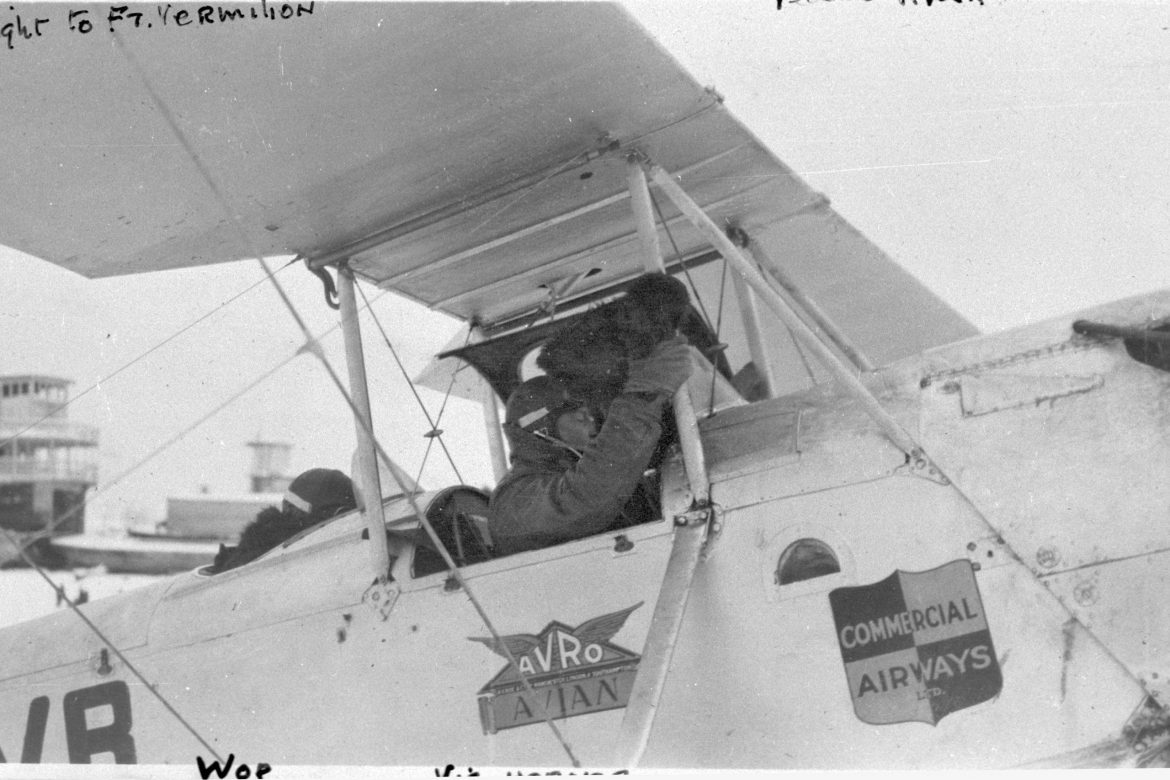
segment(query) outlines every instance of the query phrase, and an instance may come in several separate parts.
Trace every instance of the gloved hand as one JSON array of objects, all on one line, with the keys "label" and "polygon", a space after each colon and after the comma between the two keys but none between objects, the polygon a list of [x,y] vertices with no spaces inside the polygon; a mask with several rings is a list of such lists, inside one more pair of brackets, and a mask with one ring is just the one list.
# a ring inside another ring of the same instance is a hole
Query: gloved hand
[{"label": "gloved hand", "polygon": [[693,362],[687,342],[681,335],[659,342],[648,357],[629,362],[627,379],[622,392],[635,393],[656,393],[671,395],[687,380],[693,369]]}]

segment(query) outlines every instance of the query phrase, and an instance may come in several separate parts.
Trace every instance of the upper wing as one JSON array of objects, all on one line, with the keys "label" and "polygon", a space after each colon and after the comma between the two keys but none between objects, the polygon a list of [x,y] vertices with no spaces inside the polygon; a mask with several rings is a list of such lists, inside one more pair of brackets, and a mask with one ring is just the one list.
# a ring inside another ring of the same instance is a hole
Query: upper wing
[{"label": "upper wing", "polygon": [[[242,5],[242,18],[176,26],[171,5],[145,6],[140,28],[115,22],[128,56],[112,40],[104,17],[85,35],[68,30],[69,5],[20,5],[24,18],[44,17],[43,35],[4,52],[6,96],[13,109],[0,114],[0,125],[13,171],[0,179],[0,242],[92,277],[107,276],[289,253],[320,259],[348,257],[360,275],[431,307],[488,325],[542,304],[549,286],[579,276],[574,292],[586,293],[639,273],[642,265],[626,190],[625,152],[635,148],[680,177],[684,187],[715,219],[745,227],[877,364],[975,331],[871,244],[731,116],[714,93],[699,86],[617,6],[598,3],[318,3],[292,19],[248,18],[260,4]],[[663,201],[672,236],[684,256],[707,250],[703,238]],[[162,100],[190,147],[179,142],[150,95]],[[227,203],[226,211],[201,177],[205,170]],[[109,10],[92,5],[91,18]]]}]

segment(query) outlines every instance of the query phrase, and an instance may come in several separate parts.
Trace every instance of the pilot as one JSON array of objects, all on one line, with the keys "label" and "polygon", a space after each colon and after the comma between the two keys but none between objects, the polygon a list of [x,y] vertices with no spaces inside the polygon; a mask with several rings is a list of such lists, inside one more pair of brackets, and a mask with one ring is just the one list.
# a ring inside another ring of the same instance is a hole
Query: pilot
[{"label": "pilot", "polygon": [[657,344],[647,357],[629,362],[626,381],[606,412],[604,423],[600,425],[586,402],[572,397],[562,383],[547,375],[528,380],[514,391],[507,402],[504,429],[511,445],[512,466],[493,493],[490,502],[490,527],[497,554],[510,554],[560,543],[646,520],[628,516],[644,473],[661,436],[663,408],[692,372],[692,361],[686,341],[677,335]]},{"label": "pilot", "polygon": [[284,494],[281,510],[271,506],[264,509],[242,531],[239,545],[233,548],[221,545],[213,566],[214,572],[220,572],[246,564],[300,532],[335,516],[356,508],[356,501],[352,481],[343,472],[334,469],[314,468],[303,472],[292,481]]}]

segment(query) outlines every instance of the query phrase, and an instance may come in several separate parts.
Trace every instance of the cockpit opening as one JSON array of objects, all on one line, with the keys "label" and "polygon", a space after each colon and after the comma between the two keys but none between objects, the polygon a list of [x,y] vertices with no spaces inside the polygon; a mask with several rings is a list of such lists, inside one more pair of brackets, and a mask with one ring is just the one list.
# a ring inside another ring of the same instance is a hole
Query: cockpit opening
[{"label": "cockpit opening", "polygon": [[[468,486],[458,485],[442,490],[427,506],[425,514],[448,553],[459,568],[491,559],[494,555],[492,539],[488,522],[488,496],[484,491]],[[411,573],[416,578],[447,570],[445,562],[425,530],[419,527],[414,536],[415,549]]]}]

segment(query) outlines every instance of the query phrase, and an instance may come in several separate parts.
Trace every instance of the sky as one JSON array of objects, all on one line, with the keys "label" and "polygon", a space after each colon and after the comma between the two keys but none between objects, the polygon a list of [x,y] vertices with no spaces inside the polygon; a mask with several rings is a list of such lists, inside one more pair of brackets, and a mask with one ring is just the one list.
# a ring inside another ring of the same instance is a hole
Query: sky
[{"label": "sky", "polygon": [[[799,2],[673,0],[624,4],[682,65],[725,97],[725,105],[786,163],[831,200],[837,211],[946,302],[986,333],[1023,325],[1131,295],[1170,287],[1164,240],[1170,235],[1170,131],[1170,5],[1164,3],[997,0],[900,4],[898,0]],[[248,441],[265,437],[293,444],[292,472],[319,465],[348,470],[355,437],[349,413],[314,358],[296,353],[303,340],[255,262],[91,281],[26,255],[0,248],[0,373],[44,372],[74,379],[71,417],[101,428],[101,483],[88,509],[92,526],[162,520],[165,496],[197,492],[236,493],[247,489]],[[375,426],[384,446],[408,472],[419,473],[430,427],[369,316],[364,321]],[[437,450],[430,453],[421,481],[427,486],[491,483],[479,406],[452,397],[441,422],[459,477]],[[385,295],[372,308],[412,377],[460,330],[459,322]],[[277,273],[313,332],[321,333],[337,322],[314,278],[296,264]],[[321,338],[329,357],[345,375],[337,330]],[[442,394],[421,390],[433,417],[443,402]]]}]

